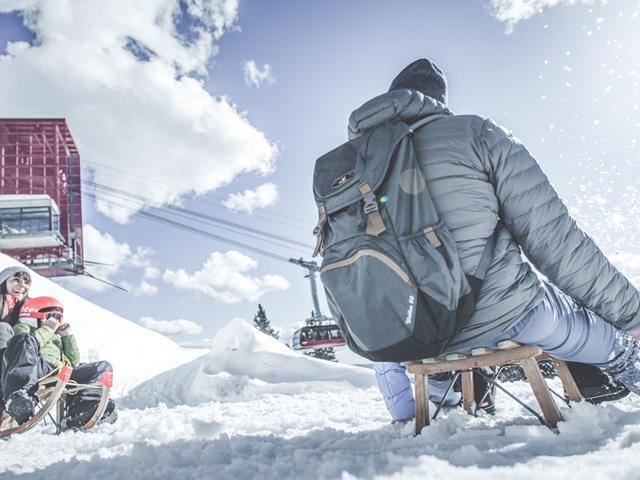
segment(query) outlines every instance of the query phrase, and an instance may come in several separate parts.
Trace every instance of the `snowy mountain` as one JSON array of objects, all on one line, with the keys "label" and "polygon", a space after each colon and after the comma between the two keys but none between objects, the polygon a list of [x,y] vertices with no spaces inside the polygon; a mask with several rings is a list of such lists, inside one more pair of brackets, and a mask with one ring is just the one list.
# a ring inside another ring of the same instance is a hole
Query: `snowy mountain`
[{"label": "snowy mountain", "polygon": [[[31,271],[32,281],[30,296],[51,296],[57,298],[63,304],[65,311],[65,320],[71,324],[80,348],[82,361],[108,360],[114,366],[114,396],[120,396],[141,382],[192,359],[198,352],[182,349],[174,342],[165,336],[144,328],[103,308],[96,305],[67,290],[50,280]],[[0,269],[20,264],[12,258],[0,253]]]},{"label": "snowy mountain", "polygon": [[376,383],[372,370],[311,358],[295,352],[273,338],[259,331],[244,320],[234,319],[216,334],[208,354],[160,375],[136,387],[124,401],[127,406],[141,408],[164,403],[168,406],[183,405],[196,405],[210,401],[236,400],[255,397],[259,393],[273,393],[288,394],[299,390],[299,384],[305,381],[309,391],[320,389],[324,391],[331,389],[331,383],[344,382],[356,388],[372,387]]}]

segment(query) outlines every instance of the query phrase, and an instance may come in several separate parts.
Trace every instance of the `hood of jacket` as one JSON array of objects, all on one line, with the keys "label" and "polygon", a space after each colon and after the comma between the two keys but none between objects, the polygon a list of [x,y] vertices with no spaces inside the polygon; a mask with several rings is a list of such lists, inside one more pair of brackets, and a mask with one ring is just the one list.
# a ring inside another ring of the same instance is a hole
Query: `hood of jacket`
[{"label": "hood of jacket", "polygon": [[389,91],[368,101],[350,114],[348,129],[349,139],[357,138],[365,132],[383,123],[393,119],[398,119],[407,123],[411,123],[431,115],[450,115],[454,114],[444,104],[415,90],[402,89]]}]

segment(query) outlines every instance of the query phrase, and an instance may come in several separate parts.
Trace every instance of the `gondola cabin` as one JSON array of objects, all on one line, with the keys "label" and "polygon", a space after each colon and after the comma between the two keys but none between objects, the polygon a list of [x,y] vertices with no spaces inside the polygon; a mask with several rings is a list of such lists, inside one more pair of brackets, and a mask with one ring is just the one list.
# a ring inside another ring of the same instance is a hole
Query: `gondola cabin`
[{"label": "gondola cabin", "polygon": [[302,350],[324,348],[345,346],[346,341],[337,325],[333,323],[328,324],[314,325],[308,325],[295,331],[293,335],[293,350]]},{"label": "gondola cabin", "polygon": [[30,268],[45,276],[50,277],[80,274],[84,272],[82,225],[80,162],[78,151],[65,119],[0,119],[0,251],[15,258]]}]

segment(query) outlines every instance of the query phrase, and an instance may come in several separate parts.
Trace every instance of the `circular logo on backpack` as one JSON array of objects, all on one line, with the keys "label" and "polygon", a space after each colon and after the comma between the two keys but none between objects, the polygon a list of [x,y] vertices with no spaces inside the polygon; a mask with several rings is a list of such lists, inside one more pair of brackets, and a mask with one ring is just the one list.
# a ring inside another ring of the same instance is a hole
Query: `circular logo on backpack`
[{"label": "circular logo on backpack", "polygon": [[410,195],[416,195],[420,193],[424,190],[426,186],[426,182],[422,174],[419,170],[414,168],[410,168],[402,172],[400,176],[400,186],[402,190],[406,193]]}]

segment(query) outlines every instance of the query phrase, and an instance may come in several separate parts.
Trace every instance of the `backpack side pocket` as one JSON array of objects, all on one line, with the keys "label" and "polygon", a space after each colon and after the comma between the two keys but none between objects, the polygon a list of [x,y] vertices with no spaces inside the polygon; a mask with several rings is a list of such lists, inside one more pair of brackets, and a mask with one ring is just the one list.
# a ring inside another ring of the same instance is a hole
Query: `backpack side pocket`
[{"label": "backpack side pocket", "polygon": [[320,273],[323,284],[339,307],[344,318],[351,338],[363,351],[373,351],[387,348],[404,340],[412,334],[418,293],[414,281],[401,263],[379,248],[375,248],[368,242],[346,256],[325,262]]}]

